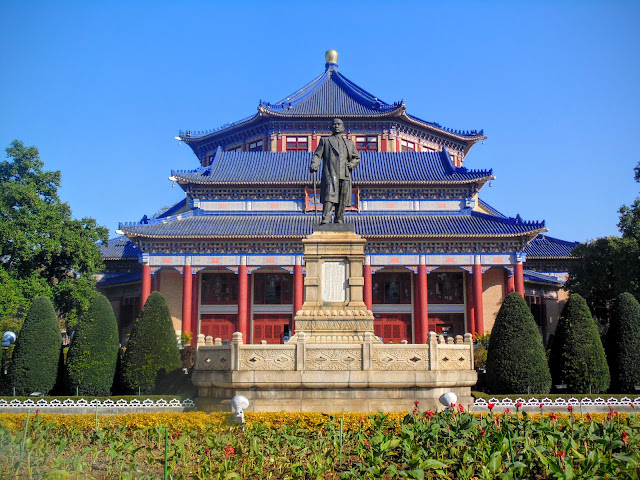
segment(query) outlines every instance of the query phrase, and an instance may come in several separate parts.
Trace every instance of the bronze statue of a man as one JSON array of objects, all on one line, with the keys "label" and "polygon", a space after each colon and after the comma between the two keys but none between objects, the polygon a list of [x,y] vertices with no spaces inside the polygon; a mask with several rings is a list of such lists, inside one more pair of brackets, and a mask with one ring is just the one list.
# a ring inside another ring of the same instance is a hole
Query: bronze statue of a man
[{"label": "bronze statue of a man", "polygon": [[336,118],[332,122],[331,127],[332,135],[321,139],[313,156],[310,168],[311,172],[315,174],[322,160],[322,173],[321,180],[320,201],[323,205],[321,225],[331,222],[331,212],[335,206],[334,223],[343,223],[345,208],[352,205],[352,190],[351,171],[360,163],[360,156],[353,141],[346,138],[342,135],[344,131],[344,125],[341,119]]}]

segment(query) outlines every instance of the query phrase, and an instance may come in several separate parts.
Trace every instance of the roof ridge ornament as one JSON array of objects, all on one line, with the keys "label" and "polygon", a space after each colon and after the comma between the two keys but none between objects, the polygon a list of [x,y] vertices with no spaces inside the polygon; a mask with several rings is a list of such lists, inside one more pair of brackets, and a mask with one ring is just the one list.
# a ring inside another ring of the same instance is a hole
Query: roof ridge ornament
[{"label": "roof ridge ornament", "polygon": [[338,52],[334,49],[330,49],[325,52],[325,70],[336,71],[338,70]]}]

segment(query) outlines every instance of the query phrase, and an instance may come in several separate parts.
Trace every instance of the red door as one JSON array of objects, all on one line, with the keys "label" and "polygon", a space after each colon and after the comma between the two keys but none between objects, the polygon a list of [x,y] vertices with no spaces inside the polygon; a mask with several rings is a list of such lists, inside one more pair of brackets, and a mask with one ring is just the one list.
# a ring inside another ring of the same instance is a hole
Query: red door
[{"label": "red door", "polygon": [[384,343],[399,343],[403,340],[407,340],[410,344],[412,342],[411,329],[411,314],[392,314],[386,313],[384,314],[375,314],[374,327],[374,334],[382,339]]},{"label": "red door", "polygon": [[233,334],[237,329],[237,314],[201,314],[200,333],[206,336],[211,336],[215,339],[218,338],[231,340]]},{"label": "red door", "polygon": [[429,331],[435,331],[438,335],[442,334],[448,336],[464,335],[464,314],[460,313],[435,313],[428,316]]},{"label": "red door", "polygon": [[260,343],[263,339],[269,344],[280,344],[284,343],[284,334],[289,332],[289,327],[291,319],[291,315],[273,314],[254,314],[253,325],[254,323],[253,336],[253,343]]}]

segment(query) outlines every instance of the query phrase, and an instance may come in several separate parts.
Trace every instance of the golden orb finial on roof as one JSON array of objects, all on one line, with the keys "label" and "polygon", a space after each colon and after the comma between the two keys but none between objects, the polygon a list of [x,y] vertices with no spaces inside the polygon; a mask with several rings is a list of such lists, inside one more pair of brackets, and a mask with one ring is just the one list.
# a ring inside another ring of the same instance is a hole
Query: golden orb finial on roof
[{"label": "golden orb finial on roof", "polygon": [[325,56],[326,63],[330,63],[337,64],[338,62],[338,52],[334,49],[330,49],[326,51]]}]

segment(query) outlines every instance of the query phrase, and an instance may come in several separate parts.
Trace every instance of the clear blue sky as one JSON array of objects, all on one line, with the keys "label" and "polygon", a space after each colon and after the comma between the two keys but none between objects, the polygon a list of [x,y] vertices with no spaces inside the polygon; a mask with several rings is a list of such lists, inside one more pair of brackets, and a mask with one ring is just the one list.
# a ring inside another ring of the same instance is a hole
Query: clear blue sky
[{"label": "clear blue sky", "polygon": [[489,138],[472,149],[465,164],[468,168],[492,168],[497,178],[480,196],[506,215],[546,221],[551,235],[573,241],[617,234],[617,208],[634,200],[640,187],[631,178],[639,157],[636,144],[640,131],[640,2],[605,1],[547,2],[304,2],[45,2],[0,0],[0,144],[4,149],[14,138],[38,147],[46,168],[62,170],[62,198],[70,204],[75,217],[92,216],[113,233],[120,221],[135,221],[183,198],[182,191],[167,179],[172,169],[194,169],[200,164],[189,148],[173,140],[180,129],[205,130],[254,114],[260,99],[276,102],[324,71],[324,52],[331,47],[339,51],[339,68],[343,74],[386,102],[404,99],[410,114],[456,129],[483,129]]}]

